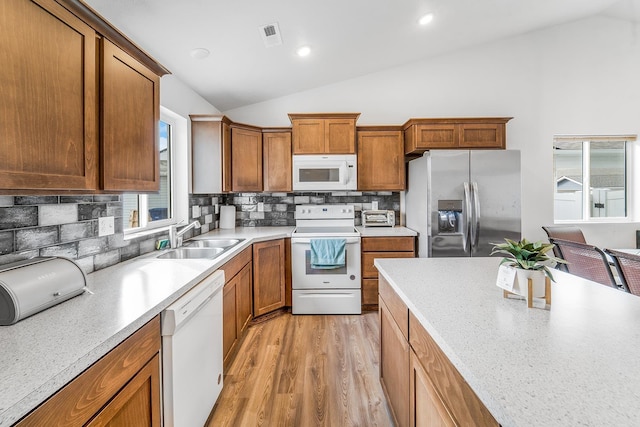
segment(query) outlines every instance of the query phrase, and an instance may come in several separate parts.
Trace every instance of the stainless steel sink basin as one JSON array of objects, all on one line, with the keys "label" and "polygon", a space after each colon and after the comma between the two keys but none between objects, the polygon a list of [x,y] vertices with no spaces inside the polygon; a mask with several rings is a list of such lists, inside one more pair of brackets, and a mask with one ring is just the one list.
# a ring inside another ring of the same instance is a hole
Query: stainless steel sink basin
[{"label": "stainless steel sink basin", "polygon": [[226,250],[224,248],[214,247],[205,248],[197,247],[181,247],[179,248],[173,249],[161,255],[157,256],[157,258],[172,259],[212,259],[216,257]]},{"label": "stainless steel sink basin", "polygon": [[239,243],[245,239],[206,239],[193,239],[189,241],[184,243],[184,247],[203,248],[226,248],[234,246]]}]

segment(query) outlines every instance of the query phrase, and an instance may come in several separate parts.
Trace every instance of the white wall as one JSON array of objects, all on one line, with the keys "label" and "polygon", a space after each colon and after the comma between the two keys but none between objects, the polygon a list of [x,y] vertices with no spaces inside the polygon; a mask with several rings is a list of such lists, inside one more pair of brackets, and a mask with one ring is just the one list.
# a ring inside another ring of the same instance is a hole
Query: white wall
[{"label": "white wall", "polygon": [[[552,143],[554,134],[603,134],[640,133],[640,123],[637,102],[640,98],[640,50],[638,24],[604,17],[592,17],[583,20],[538,31],[354,79],[258,104],[225,112],[232,120],[264,126],[289,126],[287,112],[318,112],[325,111],[362,112],[358,124],[400,124],[412,117],[431,117],[502,116],[515,117],[507,124],[507,147],[522,150],[523,168],[522,224],[524,236],[531,240],[541,240],[547,238],[540,226],[553,223],[553,184]],[[635,230],[640,228],[640,223],[628,224],[590,224],[582,226],[588,242],[606,247],[635,247]]]}]

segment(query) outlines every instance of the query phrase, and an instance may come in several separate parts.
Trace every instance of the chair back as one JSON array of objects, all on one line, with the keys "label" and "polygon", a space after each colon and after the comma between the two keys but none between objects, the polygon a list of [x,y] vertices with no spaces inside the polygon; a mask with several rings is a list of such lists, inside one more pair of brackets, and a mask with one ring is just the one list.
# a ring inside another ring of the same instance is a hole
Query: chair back
[{"label": "chair back", "polygon": [[604,252],[600,249],[594,246],[582,243],[559,239],[550,238],[550,242],[555,244],[560,253],[560,257],[566,261],[567,272],[614,288],[618,288],[611,267]]},{"label": "chair back", "polygon": [[[575,226],[566,225],[562,226],[542,226],[542,228],[546,233],[551,243],[551,239],[558,239],[586,244],[586,241],[582,232],[581,229]],[[553,247],[554,255],[558,258],[563,258],[557,246]],[[555,267],[562,271],[568,271],[568,270],[565,264],[559,264]]]},{"label": "chair back", "polygon": [[620,251],[608,249],[604,250],[613,258],[614,263],[622,282],[622,285],[627,292],[640,296],[640,256]]}]

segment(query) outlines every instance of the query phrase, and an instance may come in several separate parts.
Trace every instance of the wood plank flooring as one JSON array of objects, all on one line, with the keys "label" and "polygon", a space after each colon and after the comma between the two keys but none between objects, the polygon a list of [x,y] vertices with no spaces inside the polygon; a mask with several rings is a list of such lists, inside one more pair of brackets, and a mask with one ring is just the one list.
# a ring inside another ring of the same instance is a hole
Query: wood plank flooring
[{"label": "wood plank flooring", "polygon": [[391,426],[393,423],[379,379],[379,321],[377,311],[359,315],[323,316],[294,316],[288,313],[251,326],[224,381],[225,385],[206,427],[235,426]]}]

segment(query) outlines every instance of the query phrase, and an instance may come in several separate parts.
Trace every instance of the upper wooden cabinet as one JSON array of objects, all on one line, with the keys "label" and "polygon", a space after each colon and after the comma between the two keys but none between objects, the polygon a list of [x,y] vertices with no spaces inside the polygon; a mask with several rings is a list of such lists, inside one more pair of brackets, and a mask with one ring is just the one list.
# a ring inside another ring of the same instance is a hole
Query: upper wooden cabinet
[{"label": "upper wooden cabinet", "polygon": [[206,194],[228,192],[232,191],[231,182],[231,122],[226,116],[216,115],[190,115],[191,122],[192,166],[192,192],[196,194]]},{"label": "upper wooden cabinet", "polygon": [[67,189],[92,190],[98,188],[98,124],[97,99],[96,32],[90,27],[53,0],[4,0],[0,9],[0,147],[0,189]]},{"label": "upper wooden cabinet", "polygon": [[262,134],[260,129],[247,126],[234,124],[231,128],[231,161],[232,165],[231,169],[232,191],[236,192],[249,191],[263,191],[263,171],[262,167],[263,157]]},{"label": "upper wooden cabinet", "polygon": [[292,126],[293,154],[355,154],[355,141],[356,121],[360,114],[358,113],[316,113],[312,114],[289,114]]},{"label": "upper wooden cabinet", "polygon": [[264,191],[287,192],[292,191],[292,143],[290,131],[274,129],[263,129],[263,177]]},{"label": "upper wooden cabinet", "polygon": [[0,105],[0,147],[4,154],[0,159],[0,190],[20,191],[25,194],[58,190],[86,191],[157,190],[159,183],[156,147],[159,115],[159,76],[168,72],[81,2],[69,0],[7,0],[2,2],[0,13]]},{"label": "upper wooden cabinet", "polygon": [[417,156],[430,149],[477,149],[481,148],[502,149],[506,148],[506,123],[512,118],[443,118],[441,119],[411,119],[403,125],[404,133],[405,154]]},{"label": "upper wooden cabinet", "polygon": [[405,165],[404,156],[403,133],[400,128],[381,128],[358,128],[357,136],[358,144],[357,148],[358,170],[358,190],[365,191],[400,191],[405,189]]},{"label": "upper wooden cabinet", "polygon": [[159,77],[135,59],[106,39],[102,39],[102,54],[101,93],[102,120],[101,133],[102,186],[104,190],[149,191],[157,191],[159,187],[159,159],[158,140],[159,126]]}]

